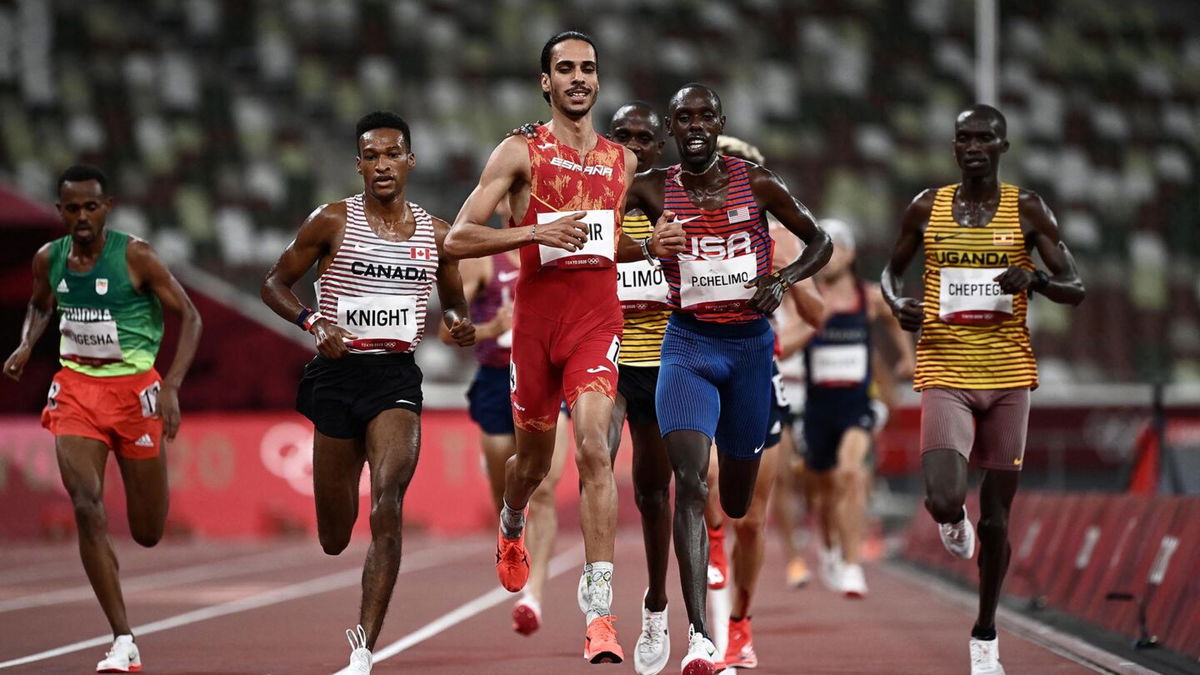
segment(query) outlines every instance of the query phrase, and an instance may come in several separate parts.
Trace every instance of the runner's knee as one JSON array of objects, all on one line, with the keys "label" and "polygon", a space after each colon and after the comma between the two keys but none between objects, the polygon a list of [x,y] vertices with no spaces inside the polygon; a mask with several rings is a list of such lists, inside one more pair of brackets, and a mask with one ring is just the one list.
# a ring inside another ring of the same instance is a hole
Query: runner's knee
[{"label": "runner's knee", "polygon": [[161,540],[163,535],[165,526],[164,522],[155,522],[149,523],[130,521],[131,536],[138,545],[148,548],[153,547]]},{"label": "runner's knee", "polygon": [[707,501],[709,491],[705,476],[700,471],[693,469],[689,471],[686,467],[682,467],[675,472],[676,497],[677,503],[683,503],[689,506],[703,509]]},{"label": "runner's knee", "polygon": [[720,497],[722,509],[729,518],[740,519],[745,518],[749,510],[751,502],[752,492],[744,495],[733,494],[728,490],[722,489]]},{"label": "runner's knee", "polygon": [[97,495],[76,493],[71,495],[76,523],[81,533],[92,535],[105,533],[107,529],[107,515],[102,499]]},{"label": "runner's knee", "polygon": [[745,540],[759,536],[764,532],[766,521],[765,514],[760,510],[751,509],[745,516],[738,519],[733,522],[735,534],[738,539]]},{"label": "runner's knee", "polygon": [[377,541],[387,538],[398,538],[400,534],[402,521],[402,501],[394,494],[389,495],[385,493],[372,506],[370,517],[370,523],[373,540]]},{"label": "runner's knee", "polygon": [[340,554],[348,546],[350,539],[350,527],[339,527],[323,526],[318,520],[318,538],[323,551],[327,554],[333,556]]},{"label": "runner's knee", "polygon": [[667,507],[669,500],[669,491],[668,484],[644,486],[635,481],[634,487],[635,501],[640,513],[658,512]]},{"label": "runner's knee", "polygon": [[578,445],[576,456],[577,466],[581,482],[588,482],[601,479],[607,474],[611,474],[611,460],[608,450],[607,443],[600,433],[588,434],[584,435]]},{"label": "runner's knee", "polygon": [[963,518],[963,507],[965,500],[965,494],[955,491],[943,490],[939,489],[930,491],[927,496],[925,502],[926,507],[937,523],[955,523]]}]

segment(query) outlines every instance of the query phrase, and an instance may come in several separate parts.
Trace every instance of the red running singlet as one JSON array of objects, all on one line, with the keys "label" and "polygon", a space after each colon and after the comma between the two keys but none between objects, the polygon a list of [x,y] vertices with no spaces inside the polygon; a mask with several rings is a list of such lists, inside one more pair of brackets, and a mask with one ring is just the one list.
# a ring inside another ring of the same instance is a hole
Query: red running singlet
[{"label": "red running singlet", "polygon": [[725,203],[717,209],[701,209],[693,204],[679,180],[681,167],[677,164],[668,168],[664,198],[664,209],[675,213],[676,220],[682,222],[687,238],[686,251],[661,260],[670,291],[671,307],[692,314],[697,320],[721,323],[746,323],[761,318],[762,314],[748,304],[756,290],[743,288],[746,282],[771,272],[774,245],[764,213],[754,196],[749,182],[747,163],[737,158],[721,155],[729,178]]},{"label": "red running singlet", "polygon": [[527,140],[531,172],[530,202],[519,226],[547,223],[574,212],[584,211],[589,238],[582,250],[573,252],[532,244],[521,247],[521,268],[516,291],[510,383],[515,424],[521,429],[535,432],[546,431],[554,427],[560,402],[564,397],[571,408],[580,394],[590,390],[614,397],[623,317],[617,295],[615,257],[625,190],[625,148],[599,136],[595,147],[582,156],[572,148],[562,145],[545,126],[538,126],[536,138]]}]

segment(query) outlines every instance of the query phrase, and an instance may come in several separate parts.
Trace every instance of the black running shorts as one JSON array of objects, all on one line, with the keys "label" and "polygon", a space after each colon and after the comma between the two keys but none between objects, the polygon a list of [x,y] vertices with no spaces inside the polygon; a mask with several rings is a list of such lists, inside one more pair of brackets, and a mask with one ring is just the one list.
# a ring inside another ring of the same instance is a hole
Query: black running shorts
[{"label": "black running shorts", "polygon": [[619,365],[618,393],[626,399],[626,416],[630,424],[639,425],[658,424],[655,405],[655,393],[659,371],[657,366],[641,366]]},{"label": "black running shorts", "polygon": [[371,420],[386,410],[398,408],[420,414],[422,407],[422,374],[411,353],[395,354],[348,354],[339,359],[329,359],[319,355],[306,365],[297,396],[296,410],[312,421],[318,432],[329,437],[347,439],[361,437]]}]

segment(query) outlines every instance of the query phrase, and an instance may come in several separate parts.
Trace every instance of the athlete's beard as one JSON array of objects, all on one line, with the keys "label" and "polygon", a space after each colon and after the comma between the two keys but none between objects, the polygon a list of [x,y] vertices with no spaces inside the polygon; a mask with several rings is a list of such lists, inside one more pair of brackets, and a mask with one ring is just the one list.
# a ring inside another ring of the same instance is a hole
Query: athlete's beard
[{"label": "athlete's beard", "polygon": [[555,96],[556,103],[555,107],[565,116],[572,121],[577,121],[582,119],[588,115],[595,104],[597,97],[593,91],[590,101],[586,107],[580,111],[572,110],[569,106],[569,99],[565,92],[559,96]]}]

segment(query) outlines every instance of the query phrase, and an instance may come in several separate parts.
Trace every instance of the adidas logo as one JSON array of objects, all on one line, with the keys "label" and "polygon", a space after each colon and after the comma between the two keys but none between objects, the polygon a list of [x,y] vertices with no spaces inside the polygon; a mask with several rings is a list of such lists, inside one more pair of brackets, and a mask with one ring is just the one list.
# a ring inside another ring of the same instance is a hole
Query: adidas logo
[{"label": "adidas logo", "polygon": [[57,292],[64,293],[69,292],[69,289],[65,281],[65,279],[61,279],[57,287]]},{"label": "adidas logo", "polygon": [[149,434],[143,434],[133,443],[137,446],[142,447],[153,447],[154,443]]}]

